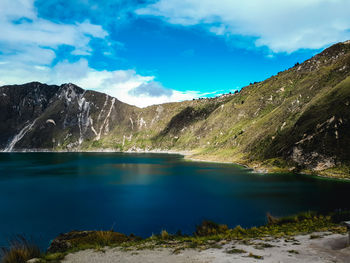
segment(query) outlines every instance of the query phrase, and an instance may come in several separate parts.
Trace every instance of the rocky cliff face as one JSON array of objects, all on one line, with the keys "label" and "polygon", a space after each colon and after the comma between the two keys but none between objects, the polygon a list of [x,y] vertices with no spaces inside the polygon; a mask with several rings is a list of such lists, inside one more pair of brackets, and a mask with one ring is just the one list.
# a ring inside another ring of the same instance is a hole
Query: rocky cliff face
[{"label": "rocky cliff face", "polygon": [[263,81],[244,87],[238,94],[228,94],[216,98],[188,101],[151,106],[142,109],[125,104],[105,94],[92,91],[86,91],[72,84],[66,84],[59,86],[50,86],[39,83],[0,87],[0,150],[9,151],[31,149],[66,150],[98,150],[102,149],[123,150],[150,150],[154,149],[171,150],[192,150],[198,158],[214,160],[238,162],[261,167],[313,171],[336,176],[349,174],[350,158],[350,44],[346,42],[335,45],[303,63]]},{"label": "rocky cliff face", "polygon": [[106,135],[118,125],[124,126],[129,122],[126,118],[134,107],[127,105],[108,95],[92,91],[86,91],[72,84],[66,84],[59,86],[50,86],[35,82],[23,85],[9,86],[4,86],[0,88],[0,109],[2,113],[0,119],[0,147],[5,151],[9,151],[29,149],[63,149],[70,150],[79,149],[84,141],[98,141],[102,137]]}]

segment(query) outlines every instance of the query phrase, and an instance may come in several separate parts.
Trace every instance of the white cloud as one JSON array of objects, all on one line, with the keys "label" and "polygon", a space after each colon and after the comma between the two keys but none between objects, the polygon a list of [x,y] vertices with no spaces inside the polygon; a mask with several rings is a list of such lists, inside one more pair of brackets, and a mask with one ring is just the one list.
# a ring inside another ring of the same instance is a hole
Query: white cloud
[{"label": "white cloud", "polygon": [[34,0],[0,0],[0,85],[11,84],[18,84],[35,81],[51,84],[58,84],[72,82],[84,88],[107,93],[126,103],[143,107],[153,104],[190,99],[197,97],[202,94],[190,91],[182,92],[164,88],[160,83],[156,82],[154,76],[143,76],[138,74],[133,70],[98,71],[89,66],[88,60],[81,59],[74,63],[67,61],[60,61],[53,67],[52,62],[57,59],[56,52],[57,48],[62,45],[68,45],[75,49],[70,53],[74,56],[83,56],[91,54],[92,50],[89,43],[92,38],[99,38],[104,39],[108,34],[101,26],[92,24],[88,21],[73,24],[55,23],[39,17],[34,6]]},{"label": "white cloud", "polygon": [[[88,67],[86,61],[82,60],[73,65],[81,69],[75,69],[74,72],[81,72],[80,76],[75,76],[68,81],[75,83],[85,89],[90,89],[105,93],[115,97],[120,100],[129,104],[138,106],[139,107],[145,107],[150,105],[176,101],[189,100],[200,95],[198,92],[192,91],[188,91],[182,92],[168,89],[168,93],[161,92],[156,96],[156,92],[159,92],[159,86],[156,86],[157,90],[154,92],[150,92],[149,88],[154,87],[154,83],[157,83],[154,76],[144,76],[137,74],[135,70],[98,71]],[[72,64],[66,67],[62,65],[58,65],[59,68],[53,69],[60,74],[65,72],[71,70]],[[144,89],[144,87],[148,87],[148,92],[144,93],[140,96],[135,90]],[[60,83],[59,78],[52,81]]]},{"label": "white cloud", "polygon": [[[50,84],[58,84],[71,82],[85,89],[95,90],[101,92],[111,95],[124,102],[141,107],[168,102],[187,100],[197,97],[205,95],[195,91],[188,91],[182,92],[163,88],[168,92],[160,92],[161,84],[155,81],[155,76],[144,76],[137,74],[134,70],[98,71],[89,67],[87,59],[81,59],[73,64],[65,61],[59,63],[53,68],[41,66],[29,66],[25,64],[12,62],[0,63],[0,85],[11,84],[19,84],[34,81],[38,81]],[[145,87],[147,92],[141,95],[132,91],[139,90],[145,91]],[[157,87],[155,91],[149,90],[153,87]]]},{"label": "white cloud", "polygon": [[0,0],[0,42],[1,52],[0,59],[4,59],[17,62],[19,61],[44,65],[50,64],[55,57],[54,50],[61,45],[68,45],[74,47],[72,55],[89,55],[92,51],[89,45],[91,38],[105,38],[108,34],[101,26],[91,24],[88,20],[82,23],[68,24],[62,24],[54,23],[45,19],[39,18],[34,7],[33,0]]},{"label": "white cloud", "polygon": [[349,17],[350,4],[350,0],[291,0],[287,1],[275,0],[247,0],[243,1],[225,0],[216,1],[208,0],[159,0],[159,1],[137,10],[136,13],[140,15],[148,15],[161,17],[170,23],[187,26],[196,25],[204,25],[211,32],[215,34],[228,36],[237,35],[252,37],[256,37],[255,46],[266,46],[275,52],[292,52],[303,48],[316,49],[321,48],[332,43],[343,41],[350,39],[350,15]]},{"label": "white cloud", "polygon": [[14,1],[8,0],[2,0],[0,3],[0,17],[3,18],[6,16],[6,18],[17,19],[22,17],[26,17],[31,19],[36,17],[36,14],[34,10],[33,0],[12,0]]},{"label": "white cloud", "polygon": [[173,93],[174,92],[170,89],[165,88],[161,83],[152,80],[148,82],[144,83],[133,89],[128,91],[130,95],[138,97],[142,96],[157,97],[164,96],[171,97]]}]

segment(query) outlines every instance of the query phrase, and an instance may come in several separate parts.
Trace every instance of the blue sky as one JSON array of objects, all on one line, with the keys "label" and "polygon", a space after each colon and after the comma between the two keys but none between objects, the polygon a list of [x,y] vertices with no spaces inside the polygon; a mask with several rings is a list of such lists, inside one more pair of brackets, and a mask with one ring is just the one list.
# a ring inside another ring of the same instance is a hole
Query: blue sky
[{"label": "blue sky", "polygon": [[350,0],[292,0],[288,1],[268,0],[248,0],[244,1],[222,0],[101,0],[0,0],[0,84],[17,84],[33,81],[39,81],[51,84],[75,83],[83,88],[105,92],[127,103],[143,107],[148,105],[215,95],[239,89],[251,82],[263,80],[277,73],[309,58],[331,44],[350,39]]}]

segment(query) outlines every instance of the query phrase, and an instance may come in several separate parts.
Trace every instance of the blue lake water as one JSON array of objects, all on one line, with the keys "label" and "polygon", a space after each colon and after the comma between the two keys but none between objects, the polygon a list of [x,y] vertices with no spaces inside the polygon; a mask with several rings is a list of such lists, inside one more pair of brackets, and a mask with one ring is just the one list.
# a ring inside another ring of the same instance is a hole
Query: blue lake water
[{"label": "blue lake water", "polygon": [[172,233],[180,229],[185,233],[193,233],[195,225],[206,219],[227,224],[231,227],[239,225],[246,227],[261,225],[265,223],[266,212],[281,216],[309,210],[325,212],[340,208],[349,208],[350,183],[301,175],[281,174],[265,175],[252,173],[247,169],[235,165],[185,161],[181,155],[155,154],[91,153],[0,153],[0,246],[5,245],[7,238],[17,234],[23,234],[34,239],[41,247],[46,248],[50,240],[60,233],[75,230],[107,230],[112,229],[127,234],[133,233],[142,237],[146,237],[165,229]]}]

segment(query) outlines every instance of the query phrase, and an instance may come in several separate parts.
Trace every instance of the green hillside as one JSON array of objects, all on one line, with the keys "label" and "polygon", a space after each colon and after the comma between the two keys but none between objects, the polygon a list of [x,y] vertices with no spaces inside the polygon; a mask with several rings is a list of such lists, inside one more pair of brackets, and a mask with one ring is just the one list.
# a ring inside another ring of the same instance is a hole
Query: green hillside
[{"label": "green hillside", "polygon": [[[215,161],[237,162],[260,170],[305,172],[338,177],[350,177],[350,131],[350,43],[346,42],[334,45],[308,60],[276,75],[264,81],[246,86],[239,92],[218,97],[158,105],[142,108],[133,107],[101,93],[83,90],[71,84],[59,86],[40,86],[37,93],[19,86],[5,86],[0,88],[7,98],[0,98],[2,112],[9,112],[2,119],[0,145],[3,149],[19,150],[30,149],[66,150],[94,150],[143,151],[161,150],[168,151],[190,151],[193,158]],[[9,94],[15,89],[20,90],[22,100],[14,103],[21,105],[35,105],[30,107],[32,113],[28,117],[28,108],[19,108],[17,113],[12,111],[14,100]],[[17,142],[12,140],[17,136],[22,138]],[[37,100],[42,95],[45,99]],[[45,105],[41,102],[46,100]],[[31,122],[35,123],[28,127]]]},{"label": "green hillside", "polygon": [[[198,100],[154,106],[138,111],[138,119],[142,118],[145,123],[138,131],[129,134],[133,137],[124,144],[123,150],[136,149],[190,150],[194,152],[193,157],[201,159],[236,162],[262,169],[277,171],[281,170],[290,170],[298,172],[315,172],[328,175],[349,175],[348,166],[350,147],[348,143],[350,136],[349,130],[350,74],[350,45],[340,43],[329,48],[307,61],[262,82],[245,87],[237,94],[226,95],[219,98]],[[117,133],[112,133],[107,141],[121,136]]]}]

